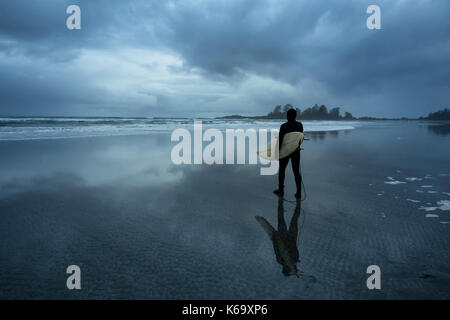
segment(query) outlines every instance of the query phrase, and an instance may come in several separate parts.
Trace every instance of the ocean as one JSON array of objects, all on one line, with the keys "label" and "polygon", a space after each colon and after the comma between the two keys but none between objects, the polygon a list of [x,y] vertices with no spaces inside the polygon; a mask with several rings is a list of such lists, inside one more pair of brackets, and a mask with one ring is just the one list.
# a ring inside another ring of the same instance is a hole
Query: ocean
[{"label": "ocean", "polygon": [[[229,120],[198,118],[121,118],[95,117],[89,118],[67,117],[5,117],[0,119],[0,140],[20,140],[43,139],[73,138],[103,136],[140,135],[145,134],[170,132],[178,128],[192,129],[194,120],[201,120],[205,129],[214,128],[221,130],[228,128],[232,129],[237,128],[245,130],[249,128],[260,129],[260,128],[273,129],[278,129],[281,120]],[[355,121],[304,121],[305,131],[325,131],[350,130],[360,125],[360,123]]]}]

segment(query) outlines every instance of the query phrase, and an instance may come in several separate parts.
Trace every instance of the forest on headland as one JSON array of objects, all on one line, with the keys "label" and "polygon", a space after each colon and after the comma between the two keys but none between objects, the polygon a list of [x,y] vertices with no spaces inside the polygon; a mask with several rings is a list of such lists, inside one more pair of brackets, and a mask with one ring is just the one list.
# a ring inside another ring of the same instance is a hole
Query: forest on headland
[{"label": "forest on headland", "polygon": [[346,112],[342,115],[339,107],[336,107],[329,109],[324,105],[319,106],[316,104],[312,107],[307,108],[303,111],[299,108],[294,107],[290,104],[286,104],[285,106],[278,105],[270,112],[266,115],[258,116],[250,116],[234,115],[218,117],[216,119],[286,119],[286,114],[288,110],[295,109],[297,113],[297,119],[304,120],[450,120],[450,112],[447,108],[431,113],[427,116],[414,119],[405,117],[399,118],[391,118],[361,117],[356,118],[350,112]]},{"label": "forest on headland", "polygon": [[429,114],[427,117],[421,117],[418,119],[423,120],[450,120],[450,110],[446,108],[445,109],[430,113]]}]

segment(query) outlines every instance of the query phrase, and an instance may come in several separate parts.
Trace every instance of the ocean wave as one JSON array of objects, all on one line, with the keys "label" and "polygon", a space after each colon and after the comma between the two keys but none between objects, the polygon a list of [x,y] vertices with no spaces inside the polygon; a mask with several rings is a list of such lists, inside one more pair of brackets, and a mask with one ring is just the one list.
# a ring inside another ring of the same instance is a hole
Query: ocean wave
[{"label": "ocean wave", "polygon": [[[201,120],[204,129],[213,128],[223,131],[227,129],[265,129],[269,130],[278,128],[283,121],[275,120],[232,119],[218,119],[170,118],[112,118],[106,117],[102,118],[52,117],[17,117],[13,118],[0,118],[0,140],[25,140],[48,139],[126,135],[135,135],[170,132],[178,128],[184,128],[190,131],[193,129],[194,120]],[[303,121],[305,132],[317,132],[347,130],[355,129],[356,125],[354,122],[332,121]]]}]

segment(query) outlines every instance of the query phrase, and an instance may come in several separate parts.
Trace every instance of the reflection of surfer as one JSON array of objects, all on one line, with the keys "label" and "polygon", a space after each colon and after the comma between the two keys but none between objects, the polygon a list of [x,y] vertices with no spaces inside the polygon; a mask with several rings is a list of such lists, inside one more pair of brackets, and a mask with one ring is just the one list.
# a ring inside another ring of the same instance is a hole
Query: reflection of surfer
[{"label": "reflection of surfer", "polygon": [[[295,196],[297,198],[301,198],[301,186],[302,178],[300,174],[299,168],[300,164],[300,148],[297,148],[293,153],[286,157],[279,160],[279,176],[278,189],[273,192],[278,195],[284,195],[284,189],[285,171],[290,158],[291,160],[292,168],[295,178],[296,186],[297,190]],[[293,108],[287,111],[287,120],[289,121],[281,125],[279,133],[279,148],[281,148],[284,136],[288,133],[293,132],[303,132],[303,126],[301,122],[296,121],[296,112]]]},{"label": "reflection of surfer", "polygon": [[298,277],[297,262],[300,262],[299,257],[299,252],[297,247],[298,227],[298,220],[300,215],[301,205],[300,200],[297,200],[295,210],[290,223],[288,230],[286,224],[284,217],[283,199],[280,197],[278,201],[278,231],[264,218],[256,215],[256,219],[261,225],[272,241],[277,261],[282,265],[282,272],[285,276],[294,275]]}]

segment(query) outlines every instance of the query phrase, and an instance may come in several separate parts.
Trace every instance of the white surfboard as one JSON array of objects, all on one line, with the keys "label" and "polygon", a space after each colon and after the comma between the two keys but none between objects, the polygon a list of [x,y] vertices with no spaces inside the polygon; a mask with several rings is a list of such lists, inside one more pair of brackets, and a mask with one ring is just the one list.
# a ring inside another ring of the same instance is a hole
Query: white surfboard
[{"label": "white surfboard", "polygon": [[278,138],[272,141],[264,147],[260,149],[257,153],[262,158],[269,160],[277,160],[282,159],[290,155],[300,146],[304,139],[304,134],[300,132],[292,132],[285,134],[282,145],[280,149],[278,147]]}]

